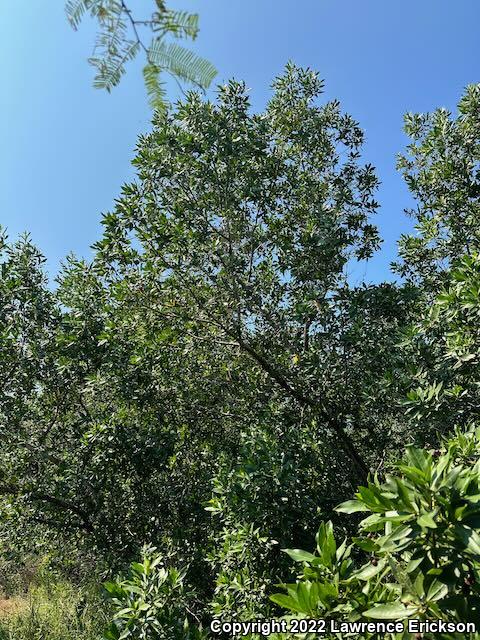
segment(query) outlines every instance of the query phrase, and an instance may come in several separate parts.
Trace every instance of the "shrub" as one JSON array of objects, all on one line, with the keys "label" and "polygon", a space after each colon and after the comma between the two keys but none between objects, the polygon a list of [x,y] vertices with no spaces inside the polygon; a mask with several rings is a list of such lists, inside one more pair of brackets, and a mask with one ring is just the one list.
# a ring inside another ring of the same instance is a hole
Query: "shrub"
[{"label": "shrub", "polygon": [[191,617],[198,623],[199,619],[189,606],[195,597],[194,593],[185,586],[186,569],[180,570],[167,566],[167,558],[161,554],[157,553],[155,547],[145,547],[142,562],[132,562],[128,576],[104,584],[105,591],[115,610],[112,622],[104,634],[105,640],[159,640],[163,639],[174,640],[198,640],[205,637],[201,625],[196,626],[192,624]]},{"label": "shrub", "polygon": [[[441,449],[428,452],[411,446],[407,447],[405,460],[396,465],[396,473],[388,474],[382,482],[376,477],[364,487],[360,487],[354,499],[340,505],[336,511],[349,514],[363,512],[369,513],[359,524],[357,537],[337,545],[331,522],[321,524],[317,535],[317,548],[314,554],[293,548],[285,551],[296,561],[302,564],[302,571],[295,583],[284,585],[286,593],[277,593],[270,598],[299,618],[322,618],[328,620],[398,620],[415,619],[425,621],[475,622],[480,619],[480,459],[480,428],[470,428],[467,433],[458,433]],[[479,637],[479,635],[453,634],[440,637]],[[361,567],[355,558],[363,559]]]}]

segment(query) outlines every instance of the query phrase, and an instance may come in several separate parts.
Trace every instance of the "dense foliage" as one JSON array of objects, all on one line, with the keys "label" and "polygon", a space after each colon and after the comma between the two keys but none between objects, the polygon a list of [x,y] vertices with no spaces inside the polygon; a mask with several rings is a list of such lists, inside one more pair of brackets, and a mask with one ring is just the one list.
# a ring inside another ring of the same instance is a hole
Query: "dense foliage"
[{"label": "dense foliage", "polygon": [[405,119],[405,132],[411,140],[406,153],[399,156],[398,165],[415,200],[416,208],[409,212],[416,222],[416,235],[402,235],[399,243],[400,263],[394,266],[398,272],[428,289],[435,288],[456,259],[463,255],[479,249],[479,228],[478,223],[480,187],[479,159],[480,155],[480,123],[479,119],[480,97],[480,85],[470,85],[458,105],[459,115],[455,119],[448,110],[441,108],[430,114],[406,114]]},{"label": "dense foliage", "polygon": [[[417,202],[417,235],[401,238],[398,269],[404,282],[352,285],[347,276],[351,263],[370,258],[381,242],[373,222],[378,181],[373,167],[361,159],[363,132],[337,101],[321,103],[322,84],[315,73],[289,64],[273,86],[273,96],[262,113],[252,113],[245,85],[232,81],[219,89],[217,101],[206,101],[193,91],[173,109],[155,114],[152,132],[139,138],[136,160],[137,180],[125,185],[113,211],[103,216],[104,231],[90,263],[69,256],[54,288],[48,285],[41,256],[26,236],[11,244],[3,234],[0,247],[0,430],[0,555],[12,566],[28,553],[48,558],[78,585],[92,565],[114,615],[105,638],[209,638],[212,618],[241,621],[282,616],[282,606],[299,616],[361,619],[415,617],[466,620],[477,611],[478,551],[478,389],[480,262],[477,244],[478,87],[468,88],[457,119],[442,110],[430,116],[407,116],[406,127],[413,140],[400,164]],[[305,566],[297,580],[285,549]],[[341,510],[370,511],[366,520],[341,516]],[[310,548],[317,531],[317,554],[298,550]],[[408,442],[406,461],[395,464]],[[345,503],[359,486],[356,501]]]},{"label": "dense foliage", "polygon": [[[321,526],[317,535],[317,554],[287,549],[293,559],[303,563],[303,572],[297,582],[286,586],[287,594],[271,595],[272,600],[293,612],[296,617],[344,621],[413,619],[423,621],[475,623],[479,618],[480,537],[478,533],[480,512],[479,496],[480,468],[479,454],[480,432],[477,427],[446,442],[445,449],[427,453],[414,447],[408,447],[405,461],[397,465],[397,474],[387,474],[383,482],[377,479],[360,488],[355,498],[340,505],[336,510],[343,513],[368,512],[368,516],[360,522],[358,537],[353,538],[353,543],[337,545],[330,523]],[[356,637],[405,637],[404,633],[360,633]],[[440,637],[478,637],[478,634],[452,633]],[[355,552],[361,557],[368,554],[365,564],[354,560]]]}]

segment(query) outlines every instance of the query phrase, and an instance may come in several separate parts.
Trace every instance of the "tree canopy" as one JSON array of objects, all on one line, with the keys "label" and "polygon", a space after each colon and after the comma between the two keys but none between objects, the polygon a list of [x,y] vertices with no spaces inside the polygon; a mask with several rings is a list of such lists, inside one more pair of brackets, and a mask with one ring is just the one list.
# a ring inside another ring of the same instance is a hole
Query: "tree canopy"
[{"label": "tree canopy", "polygon": [[[27,236],[11,243],[3,233],[0,242],[0,428],[4,440],[0,455],[0,554],[11,559],[31,551],[100,566],[115,617],[104,638],[208,638],[211,620],[277,619],[288,610],[298,618],[353,621],[403,619],[471,621],[478,614],[480,558],[478,508],[478,319],[480,304],[478,229],[478,87],[468,87],[456,117],[441,110],[426,116],[408,115],[405,124],[413,141],[398,163],[416,200],[417,235],[401,237],[397,282],[351,284],[347,269],[357,261],[370,258],[381,244],[374,222],[378,177],[362,154],[363,132],[337,101],[322,100],[323,84],[316,73],[290,63],[273,83],[271,98],[262,113],[253,113],[244,83],[230,80],[211,101],[192,90],[173,107],[155,112],[151,132],[139,137],[134,163],[137,178],[124,186],[113,210],[103,216],[103,231],[90,261],[68,257],[53,288],[47,282],[43,258]],[[82,3],[97,16],[102,3]],[[362,521],[341,514],[367,511]],[[289,559],[302,564],[297,577]]]}]

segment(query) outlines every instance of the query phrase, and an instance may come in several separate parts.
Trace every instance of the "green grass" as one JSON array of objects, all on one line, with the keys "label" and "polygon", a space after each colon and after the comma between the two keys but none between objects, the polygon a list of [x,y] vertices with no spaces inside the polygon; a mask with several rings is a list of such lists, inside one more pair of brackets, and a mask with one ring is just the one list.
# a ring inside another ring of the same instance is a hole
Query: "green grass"
[{"label": "green grass", "polygon": [[25,594],[6,599],[0,600],[0,640],[100,640],[107,621],[105,606],[95,591],[74,585],[64,580],[43,579],[40,584],[31,584]]}]

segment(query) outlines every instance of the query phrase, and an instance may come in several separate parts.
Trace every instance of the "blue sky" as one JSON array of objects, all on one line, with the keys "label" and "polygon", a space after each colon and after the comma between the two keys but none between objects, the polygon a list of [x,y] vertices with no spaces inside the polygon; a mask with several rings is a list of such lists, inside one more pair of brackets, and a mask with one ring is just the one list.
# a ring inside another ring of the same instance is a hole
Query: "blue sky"
[{"label": "blue sky", "polygon": [[[194,47],[218,67],[218,83],[232,77],[245,80],[250,88],[254,109],[261,109],[268,98],[270,82],[289,59],[318,70],[326,82],[326,99],[337,97],[366,131],[365,160],[375,165],[382,184],[378,197],[382,207],[376,219],[384,239],[382,250],[362,271],[370,281],[390,278],[388,265],[395,255],[397,238],[412,226],[402,212],[410,200],[400,175],[395,170],[395,155],[405,147],[406,140],[402,133],[402,115],[407,111],[429,111],[440,105],[454,110],[465,85],[480,81],[480,3],[476,0],[295,0],[176,0],[169,5],[200,12],[201,33]],[[87,19],[78,32],[73,32],[65,21],[63,0],[13,0],[0,5],[0,69],[2,80],[0,131],[0,224],[6,226],[12,238],[26,229],[47,258],[49,271],[53,275],[68,252],[89,258],[91,244],[99,238],[101,213],[110,210],[123,182],[134,176],[130,163],[138,134],[149,128],[150,114],[137,64],[133,66],[111,95],[91,88],[92,70],[85,61],[92,49],[95,27]],[[154,0],[131,0],[132,7],[150,7]]]}]

